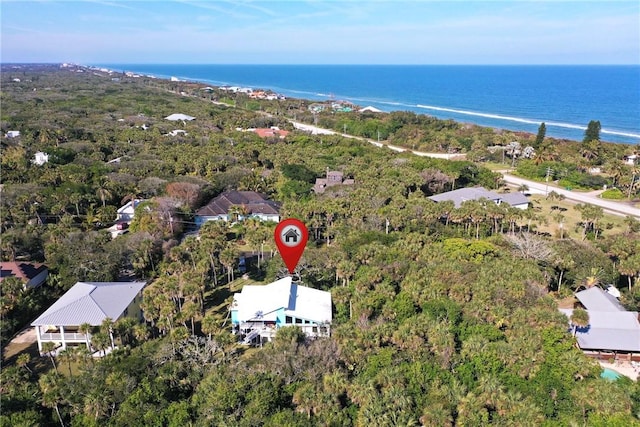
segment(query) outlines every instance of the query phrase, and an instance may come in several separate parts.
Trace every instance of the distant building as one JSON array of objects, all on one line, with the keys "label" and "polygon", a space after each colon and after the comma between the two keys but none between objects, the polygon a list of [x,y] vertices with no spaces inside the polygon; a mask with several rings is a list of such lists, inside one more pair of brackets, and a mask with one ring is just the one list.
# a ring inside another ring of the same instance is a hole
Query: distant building
[{"label": "distant building", "polygon": [[10,130],[12,131],[8,131],[5,135],[5,137],[9,138],[13,138],[21,136],[20,135],[20,131],[14,130]]},{"label": "distant building", "polygon": [[207,221],[216,220],[230,221],[239,220],[252,217],[265,221],[273,221],[278,222],[280,219],[279,212],[280,204],[274,201],[268,200],[263,194],[252,191],[228,191],[211,200],[208,204],[197,210],[195,220],[197,226],[199,227]]},{"label": "distant building", "polygon": [[196,118],[185,114],[178,113],[174,113],[164,118],[167,120],[172,121],[191,121],[195,119]]},{"label": "distant building", "polygon": [[316,194],[320,194],[324,192],[327,187],[332,187],[338,185],[352,185],[356,182],[352,179],[343,179],[343,173],[339,171],[327,171],[326,178],[316,178],[316,181],[312,189]]},{"label": "distant building", "polygon": [[359,112],[369,112],[378,113],[382,113],[383,111],[372,106],[368,106],[359,110]]},{"label": "distant building", "polygon": [[129,201],[124,205],[117,210],[117,217],[116,222],[127,222],[131,221],[134,217],[136,207],[141,203],[145,201],[141,199],[135,199]]},{"label": "distant building", "polygon": [[428,198],[436,202],[449,201],[453,201],[456,208],[459,208],[463,202],[470,200],[475,200],[486,199],[492,201],[496,204],[499,205],[504,202],[514,207],[525,210],[529,207],[529,202],[526,196],[521,193],[506,193],[502,194],[487,190],[482,187],[474,187],[470,188],[463,188],[435,195]]},{"label": "distant building", "polygon": [[262,138],[277,138],[284,139],[290,132],[285,130],[281,130],[275,126],[270,128],[262,128],[252,129],[256,134]]},{"label": "distant building", "polygon": [[35,153],[35,157],[32,161],[32,163],[41,166],[48,162],[49,155],[47,153],[41,152],[40,151]]},{"label": "distant building", "polygon": [[231,319],[234,331],[240,335],[243,343],[247,344],[272,340],[280,327],[297,326],[308,336],[313,337],[329,336],[332,319],[332,298],[329,292],[310,288],[293,282],[291,277],[286,277],[266,285],[245,285],[240,293],[234,294],[231,310]]},{"label": "distant building", "polygon": [[172,131],[165,135],[168,136],[174,136],[183,135],[185,136],[189,134],[184,130],[178,129]]},{"label": "distant building", "polygon": [[21,280],[24,284],[25,288],[33,288],[38,287],[43,284],[48,276],[48,269],[44,264],[25,262],[17,262],[14,261],[10,262],[0,262],[0,282],[6,278],[11,277],[15,277]]}]

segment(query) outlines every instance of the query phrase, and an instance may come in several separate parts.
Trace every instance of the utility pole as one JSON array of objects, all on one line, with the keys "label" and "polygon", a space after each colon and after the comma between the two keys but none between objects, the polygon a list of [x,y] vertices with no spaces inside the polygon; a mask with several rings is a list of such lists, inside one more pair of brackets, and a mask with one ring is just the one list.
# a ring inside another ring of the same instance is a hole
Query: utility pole
[{"label": "utility pole", "polygon": [[545,196],[548,195],[548,184],[550,176],[553,171],[550,167],[547,167],[546,176],[546,181]]}]

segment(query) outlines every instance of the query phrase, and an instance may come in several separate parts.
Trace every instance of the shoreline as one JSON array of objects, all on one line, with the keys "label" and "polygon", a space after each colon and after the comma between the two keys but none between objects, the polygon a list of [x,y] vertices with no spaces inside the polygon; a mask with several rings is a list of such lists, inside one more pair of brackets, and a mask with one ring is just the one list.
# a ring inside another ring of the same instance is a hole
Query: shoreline
[{"label": "shoreline", "polygon": [[[145,71],[134,71],[137,65],[164,66],[160,64],[125,64],[87,65],[75,64],[78,66],[93,69],[109,70],[115,73],[124,73],[128,71],[151,78],[197,84],[213,85],[219,88],[226,86],[237,86],[274,91],[290,98],[312,101],[327,101],[340,99],[364,106],[373,106],[380,109],[384,113],[390,113],[398,111],[410,111],[417,114],[430,116],[443,120],[452,120],[462,125],[471,125],[493,129],[499,131],[507,131],[515,133],[525,133],[535,135],[540,124],[544,122],[547,128],[547,137],[562,141],[579,142],[583,140],[572,133],[583,133],[587,128],[586,124],[578,124],[552,119],[544,120],[513,116],[507,114],[499,113],[476,111],[474,109],[391,101],[364,97],[339,95],[335,97],[331,94],[282,88],[275,85],[256,85],[217,81],[212,79],[181,76],[177,77]],[[601,142],[605,143],[622,144],[634,146],[640,145],[640,130],[634,131],[611,129],[604,126],[601,130]],[[471,117],[480,117],[481,121],[472,121]],[[606,135],[615,135],[614,139],[606,139]],[[518,124],[517,128],[509,126],[510,123]],[[186,65],[190,64],[174,64],[165,66]],[[509,124],[497,123],[495,122],[509,122]],[[489,124],[483,123],[482,118]]]}]

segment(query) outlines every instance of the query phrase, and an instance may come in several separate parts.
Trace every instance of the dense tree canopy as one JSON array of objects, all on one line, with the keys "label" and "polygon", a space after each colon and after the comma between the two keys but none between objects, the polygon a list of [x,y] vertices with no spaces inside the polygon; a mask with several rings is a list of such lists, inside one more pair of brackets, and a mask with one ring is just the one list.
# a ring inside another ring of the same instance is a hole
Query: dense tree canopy
[{"label": "dense tree canopy", "polygon": [[[384,150],[359,140],[335,135],[311,135],[295,131],[283,140],[264,140],[245,129],[264,125],[291,129],[284,112],[304,121],[310,113],[303,100],[259,101],[190,83],[81,73],[63,70],[24,70],[19,84],[8,84],[13,71],[2,77],[2,131],[20,129],[20,139],[2,138],[2,260],[27,259],[46,262],[53,274],[42,293],[25,292],[13,281],[2,281],[3,341],[78,280],[147,279],[143,302],[145,323],[109,322],[94,330],[94,348],[107,348],[111,331],[121,348],[98,361],[81,350],[67,351],[56,359],[56,371],[48,359],[15,358],[0,372],[2,388],[0,425],[149,426],[221,425],[272,426],[336,425],[636,425],[640,400],[640,385],[623,380],[609,382],[600,378],[600,367],[577,350],[568,319],[558,312],[555,297],[595,283],[620,283],[629,309],[638,310],[638,238],[630,221],[628,234],[614,235],[602,226],[602,212],[586,205],[580,208],[584,239],[554,238],[535,233],[536,224],[546,221],[533,210],[524,211],[482,200],[466,202],[456,209],[452,202],[435,203],[427,196],[470,185],[498,189],[501,176],[473,161],[449,161]],[[284,264],[273,252],[273,224],[250,220],[234,223],[208,222],[195,233],[194,211],[227,189],[260,191],[282,204],[281,215],[299,218],[309,227],[310,241],[294,275],[305,285],[331,291],[334,307],[332,337],[309,341],[297,328],[281,328],[274,341],[256,349],[238,346],[229,331],[228,309],[241,254],[247,261],[249,278],[268,282],[284,275]],[[512,135],[405,112],[387,114],[325,112],[316,117],[323,126],[413,149],[489,154],[487,147],[511,143]],[[106,228],[114,223],[116,208],[133,199],[144,198],[127,233],[112,239]],[[321,195],[311,192],[311,185],[329,169],[354,178],[354,184],[329,187]],[[544,163],[521,159],[520,173],[538,175],[550,163],[558,174],[573,164],[571,155],[563,161],[551,157]],[[177,111],[197,118],[177,125],[162,118]],[[39,166],[31,161],[38,150],[49,154],[49,162]],[[578,315],[571,324],[581,326],[586,320]],[[178,126],[188,134],[168,134]]]}]

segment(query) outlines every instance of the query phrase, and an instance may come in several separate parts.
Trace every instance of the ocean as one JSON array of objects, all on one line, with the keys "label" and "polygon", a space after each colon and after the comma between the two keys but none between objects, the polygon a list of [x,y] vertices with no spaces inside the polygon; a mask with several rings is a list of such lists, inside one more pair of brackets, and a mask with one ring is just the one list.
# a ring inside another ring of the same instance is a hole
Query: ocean
[{"label": "ocean", "polygon": [[582,141],[588,121],[597,120],[602,124],[601,141],[640,144],[640,66],[631,65],[611,66],[487,66],[339,65],[199,65],[139,64],[90,64],[116,71],[129,71],[161,78],[175,77],[182,80],[197,81],[216,86],[226,85],[269,89],[289,97],[317,100],[346,100],[363,107],[372,106],[387,112],[401,110],[427,114],[435,117],[497,128],[536,133],[541,122],[545,122],[547,136]]}]

